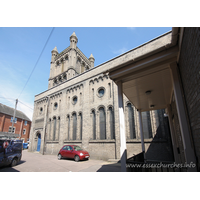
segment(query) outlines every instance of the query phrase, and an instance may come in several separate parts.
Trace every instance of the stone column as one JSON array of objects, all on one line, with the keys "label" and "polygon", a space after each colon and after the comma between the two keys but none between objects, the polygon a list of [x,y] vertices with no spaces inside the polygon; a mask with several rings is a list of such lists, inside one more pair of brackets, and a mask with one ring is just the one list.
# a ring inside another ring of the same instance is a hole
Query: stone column
[{"label": "stone column", "polygon": [[[177,109],[178,117],[180,125],[181,133],[183,141],[184,151],[185,156],[187,164],[195,163],[196,165],[196,160],[191,138],[190,133],[189,127],[185,110],[183,97],[181,91],[181,86],[179,78],[179,73],[177,68],[177,64],[175,62],[170,65],[171,78],[172,78],[174,93]],[[197,171],[197,167],[191,168],[192,167],[188,168],[188,171]]]},{"label": "stone column", "polygon": [[111,139],[110,125],[110,112],[108,108],[107,112],[105,109],[106,119],[106,139]]},{"label": "stone column", "polygon": [[146,160],[145,148],[144,141],[143,127],[142,118],[141,112],[142,111],[138,110],[139,117],[139,121],[140,135],[141,141],[142,149],[144,156],[144,160]]},{"label": "stone column", "polygon": [[119,113],[119,119],[120,135],[120,149],[121,165],[121,170],[122,172],[126,172],[126,166],[127,152],[126,143],[125,126],[125,119],[124,115],[123,98],[123,88],[122,83],[120,80],[118,83],[117,81],[118,91],[118,97]]}]

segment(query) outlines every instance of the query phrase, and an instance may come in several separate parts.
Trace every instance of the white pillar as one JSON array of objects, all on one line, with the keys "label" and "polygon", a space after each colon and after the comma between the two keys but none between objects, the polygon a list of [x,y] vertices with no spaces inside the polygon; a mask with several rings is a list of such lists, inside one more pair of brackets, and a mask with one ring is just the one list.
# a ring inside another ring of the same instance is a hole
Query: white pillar
[{"label": "white pillar", "polygon": [[[181,85],[180,85],[178,72],[177,65],[176,63],[172,63],[170,66],[171,76],[173,84],[174,93],[176,104],[178,116],[181,132],[182,137],[183,141],[184,151],[187,164],[195,163],[196,165],[196,160],[194,150],[192,146],[191,135],[190,137],[189,127],[186,115],[183,99],[181,91]],[[193,168],[191,167],[187,169],[189,170],[187,171],[197,171],[196,167]]]},{"label": "white pillar", "polygon": [[144,140],[143,128],[142,119],[141,110],[138,110],[139,118],[139,122],[140,134],[141,140],[142,150],[144,157],[144,162],[146,159],[145,149]]},{"label": "white pillar", "polygon": [[120,80],[118,83],[117,81],[118,91],[118,96],[119,112],[119,119],[120,135],[120,148],[121,164],[121,170],[122,172],[126,172],[126,164],[127,154],[126,143],[125,126],[124,113],[123,102],[123,98],[122,83]]},{"label": "white pillar", "polygon": [[177,141],[176,143],[175,133],[172,121],[172,114],[171,109],[169,103],[167,106],[167,110],[169,123],[171,135],[172,141],[173,150],[175,162],[176,163],[178,164],[181,163],[180,160],[180,158],[177,151]]}]

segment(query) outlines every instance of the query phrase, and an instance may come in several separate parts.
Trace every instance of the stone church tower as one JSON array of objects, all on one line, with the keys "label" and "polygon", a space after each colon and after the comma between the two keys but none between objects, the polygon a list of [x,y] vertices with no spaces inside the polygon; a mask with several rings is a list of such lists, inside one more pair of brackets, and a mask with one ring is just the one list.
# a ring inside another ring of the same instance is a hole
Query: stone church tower
[{"label": "stone church tower", "polygon": [[[94,67],[95,60],[92,53],[88,59],[77,46],[78,39],[75,32],[70,36],[70,46],[60,53],[55,46],[51,53],[51,60],[49,81],[47,90],[35,96],[34,107],[34,111],[30,138],[31,142],[29,151],[38,151],[44,154],[57,154],[62,146],[66,144],[76,144],[89,151],[91,158],[108,160],[109,159],[120,159],[119,115],[118,110],[118,104],[117,87],[106,72],[109,61],[101,65]],[[154,159],[159,157],[155,151],[157,147],[159,151],[163,151],[167,160],[171,160],[172,153],[169,147],[170,143],[169,132],[167,122],[164,116],[164,110],[156,110],[142,113],[143,124],[145,144],[146,149],[148,149],[151,141],[156,140],[156,143],[151,143],[151,147],[154,151],[153,155],[147,153],[147,157],[149,156]],[[138,125],[139,121],[138,112],[124,94],[124,103],[126,130],[127,148],[127,156],[130,157],[141,152],[141,142]]]},{"label": "stone church tower", "polygon": [[76,37],[75,31],[70,37],[70,46],[60,53],[58,53],[57,48],[56,46],[52,51],[50,72],[48,89],[49,89],[61,82],[68,80],[82,73],[87,70],[92,69],[90,68],[94,67],[94,62],[95,60],[92,54],[91,55],[88,59],[80,50],[77,46],[78,40],[77,35]]}]

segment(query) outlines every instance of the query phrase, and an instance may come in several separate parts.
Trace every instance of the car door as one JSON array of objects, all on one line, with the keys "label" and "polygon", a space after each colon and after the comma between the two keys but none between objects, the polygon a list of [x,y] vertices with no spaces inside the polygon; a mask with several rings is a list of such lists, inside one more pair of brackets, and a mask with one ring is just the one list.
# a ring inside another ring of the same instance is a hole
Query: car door
[{"label": "car door", "polygon": [[65,154],[66,156],[64,157],[68,158],[71,158],[72,157],[71,154],[71,146],[67,145],[66,148]]},{"label": "car door", "polygon": [[70,145],[69,148],[68,154],[69,158],[74,158],[74,150]]},{"label": "car door", "polygon": [[68,146],[64,146],[62,149],[61,155],[63,156],[61,157],[67,157],[67,150]]}]

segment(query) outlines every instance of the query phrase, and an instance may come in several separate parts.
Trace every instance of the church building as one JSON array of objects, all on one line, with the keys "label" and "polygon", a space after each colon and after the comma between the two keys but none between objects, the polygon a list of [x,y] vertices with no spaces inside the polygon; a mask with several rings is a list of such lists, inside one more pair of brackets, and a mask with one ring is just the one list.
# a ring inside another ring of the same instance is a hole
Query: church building
[{"label": "church building", "polygon": [[[38,151],[43,154],[52,154],[57,155],[61,147],[66,144],[74,144],[79,146],[88,151],[92,159],[100,159],[105,160],[114,159],[120,160],[121,156],[120,152],[122,139],[120,135],[120,126],[118,90],[118,85],[109,77],[109,70],[120,64],[126,63],[126,59],[137,57],[142,52],[151,51],[147,47],[152,45],[152,48],[159,49],[159,45],[168,45],[172,33],[169,32],[147,43],[129,51],[98,66],[94,67],[95,59],[92,53],[88,59],[81,50],[77,47],[78,38],[74,32],[70,37],[70,46],[59,53],[56,46],[51,53],[51,58],[50,73],[47,90],[35,96],[34,107],[30,140],[31,140],[29,151]],[[170,161],[174,161],[174,156],[172,148],[172,143],[168,118],[164,106],[158,106],[152,102],[149,106],[149,109],[145,109],[141,111],[143,135],[140,134],[140,114],[125,94],[123,94],[123,103],[125,127],[126,150],[127,158],[140,153],[143,151],[141,144],[143,142],[146,153],[146,159]],[[145,97],[149,97],[153,91],[148,87],[144,92]],[[139,50],[146,47],[145,51]]]}]

